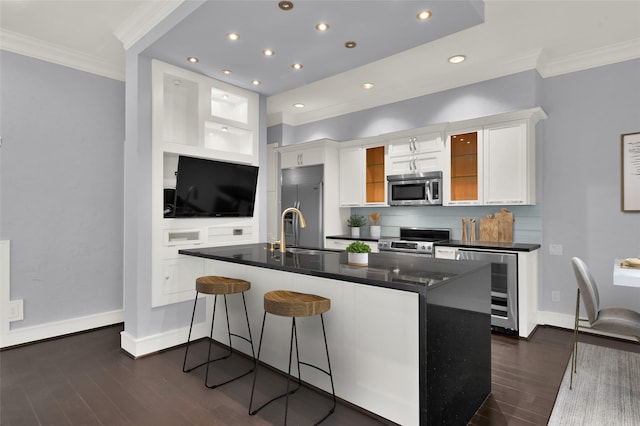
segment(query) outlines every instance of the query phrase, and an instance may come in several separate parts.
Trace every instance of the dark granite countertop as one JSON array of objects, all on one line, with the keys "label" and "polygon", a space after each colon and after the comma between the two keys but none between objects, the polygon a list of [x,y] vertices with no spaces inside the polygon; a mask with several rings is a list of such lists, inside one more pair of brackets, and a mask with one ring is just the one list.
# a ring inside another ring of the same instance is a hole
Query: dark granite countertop
[{"label": "dark granite countertop", "polygon": [[497,250],[527,252],[534,251],[540,248],[540,244],[518,243],[495,242],[479,241],[472,242],[468,241],[450,240],[449,241],[433,243],[437,246],[444,246],[464,248],[493,249]]},{"label": "dark granite countertop", "polygon": [[[486,241],[465,242],[458,240],[450,240],[433,243],[438,246],[444,246],[466,248],[494,249],[497,250],[512,251],[527,252],[534,251],[540,248],[540,244],[520,243],[488,242]],[[372,238],[368,233],[361,233],[361,237],[353,237],[350,235],[338,235],[326,236],[327,239],[336,239],[366,241],[371,241],[376,242],[381,238]]]},{"label": "dark granite countertop", "polygon": [[338,235],[326,236],[327,239],[341,239],[345,240],[362,241],[372,241],[377,242],[380,238],[381,237],[372,238],[368,233],[364,232],[361,229],[361,233],[359,237],[354,237],[349,234],[342,235]]},{"label": "dark granite countertop", "polygon": [[179,250],[180,254],[230,262],[308,275],[359,283],[407,291],[418,292],[438,286],[448,279],[474,272],[478,267],[477,262],[457,261],[429,258],[420,255],[391,253],[369,253],[369,265],[365,267],[347,265],[347,252],[316,249],[314,254],[295,253],[289,252],[281,253],[278,249],[271,251],[267,243],[217,247],[209,247]]}]

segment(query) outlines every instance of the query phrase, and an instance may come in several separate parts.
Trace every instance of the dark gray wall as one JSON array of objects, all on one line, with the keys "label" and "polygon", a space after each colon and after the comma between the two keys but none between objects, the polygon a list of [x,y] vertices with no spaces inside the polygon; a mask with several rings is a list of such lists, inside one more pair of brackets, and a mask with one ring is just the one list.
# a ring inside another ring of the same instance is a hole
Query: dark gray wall
[{"label": "dark gray wall", "polygon": [[122,82],[0,50],[1,68],[1,135],[3,139],[0,160],[0,238],[11,240],[11,299],[24,299],[24,320],[11,323],[11,328],[15,329],[123,309],[123,236],[124,102],[125,86]]}]

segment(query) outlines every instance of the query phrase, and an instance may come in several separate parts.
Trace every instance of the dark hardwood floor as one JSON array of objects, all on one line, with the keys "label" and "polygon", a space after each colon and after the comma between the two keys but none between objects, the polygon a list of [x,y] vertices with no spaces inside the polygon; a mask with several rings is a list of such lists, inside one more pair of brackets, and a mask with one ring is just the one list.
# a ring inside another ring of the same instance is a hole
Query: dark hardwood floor
[{"label": "dark hardwood floor", "polygon": [[[184,347],[176,348],[136,360],[131,359],[120,350],[120,332],[123,326],[117,325],[79,334],[0,351],[0,425],[261,425],[282,424],[284,402],[273,403],[255,416],[248,416],[247,409],[252,380],[252,374],[217,389],[206,389],[203,384],[203,368],[187,374],[181,372]],[[493,334],[492,339],[492,394],[472,419],[471,425],[546,425],[564,372],[569,359],[571,346],[571,331],[541,326],[529,341]],[[303,387],[290,401],[289,424],[296,425],[310,424],[322,417],[330,405],[330,398]],[[347,405],[339,404],[335,412],[322,425],[368,425],[391,424],[382,419],[371,417]],[[267,394],[274,395],[286,385],[285,378],[261,367],[258,378],[260,384],[256,397],[266,399]],[[581,341],[640,352],[640,345],[603,338],[581,335]],[[248,360],[236,355],[225,367],[212,370],[222,380],[227,372],[237,371],[250,365]],[[205,352],[205,341],[193,345],[194,355]]]}]

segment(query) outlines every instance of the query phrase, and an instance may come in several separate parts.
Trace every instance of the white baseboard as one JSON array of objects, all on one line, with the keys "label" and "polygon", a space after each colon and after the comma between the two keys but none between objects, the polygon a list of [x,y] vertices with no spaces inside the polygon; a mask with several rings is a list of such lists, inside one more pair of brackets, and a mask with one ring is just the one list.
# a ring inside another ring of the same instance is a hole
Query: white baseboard
[{"label": "white baseboard", "polygon": [[[573,330],[574,326],[574,315],[543,311],[538,311],[537,317],[539,325],[548,325]],[[621,335],[593,330],[589,330],[584,328],[580,328],[581,332],[610,337],[636,342],[637,340],[629,336]]]},{"label": "white baseboard", "polygon": [[[181,328],[153,335],[140,338],[136,338],[126,331],[121,332],[121,348],[135,358],[141,357],[147,355],[169,348],[180,345],[186,342],[188,337],[189,327]],[[203,338],[209,334],[209,323],[205,322],[194,324],[191,339],[192,340]]]},{"label": "white baseboard", "polygon": [[3,348],[61,336],[119,323],[124,322],[124,310],[118,310],[109,312],[81,317],[12,330],[2,334],[0,344],[0,348]]}]

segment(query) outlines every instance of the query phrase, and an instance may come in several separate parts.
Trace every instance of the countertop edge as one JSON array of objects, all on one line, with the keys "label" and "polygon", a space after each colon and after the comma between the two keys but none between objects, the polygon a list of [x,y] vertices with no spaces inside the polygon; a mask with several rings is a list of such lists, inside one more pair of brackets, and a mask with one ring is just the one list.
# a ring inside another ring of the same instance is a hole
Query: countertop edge
[{"label": "countertop edge", "polygon": [[472,242],[466,242],[455,240],[450,240],[446,242],[437,242],[433,244],[436,246],[455,247],[464,248],[490,249],[504,251],[527,252],[531,252],[537,250],[541,247],[540,244],[524,243],[508,243],[480,241]]}]

